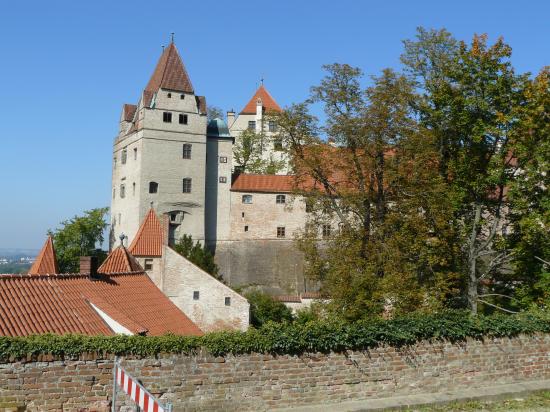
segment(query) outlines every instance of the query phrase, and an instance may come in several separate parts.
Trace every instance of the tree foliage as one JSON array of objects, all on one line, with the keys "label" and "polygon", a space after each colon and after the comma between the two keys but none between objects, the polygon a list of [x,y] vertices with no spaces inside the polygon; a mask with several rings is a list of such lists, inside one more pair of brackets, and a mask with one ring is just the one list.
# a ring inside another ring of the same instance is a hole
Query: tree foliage
[{"label": "tree foliage", "polygon": [[264,174],[277,174],[284,166],[284,161],[273,159],[273,155],[266,158],[263,154],[266,147],[273,145],[273,138],[263,133],[259,133],[251,129],[246,129],[239,134],[233,146],[233,156],[236,166],[236,170],[243,173]]},{"label": "tree foliage", "polygon": [[61,222],[61,227],[47,232],[53,237],[60,273],[77,273],[79,270],[79,258],[82,256],[97,256],[100,262],[104,260],[106,256],[105,252],[101,250],[101,245],[104,240],[104,233],[107,226],[106,218],[109,208],[105,207],[85,211],[83,216],[76,216],[71,219]]},{"label": "tree foliage", "polygon": [[191,235],[183,235],[178,242],[174,245],[173,249],[188,260],[199,267],[219,280],[223,280],[219,274],[219,269],[214,260],[214,255],[208,250],[206,246],[202,246],[198,241],[194,244]]},{"label": "tree foliage", "polygon": [[250,323],[257,328],[270,321],[279,323],[282,322],[290,322],[294,319],[291,310],[285,306],[282,302],[276,301],[273,297],[266,293],[259,291],[252,291],[245,294],[246,297],[250,305]]}]

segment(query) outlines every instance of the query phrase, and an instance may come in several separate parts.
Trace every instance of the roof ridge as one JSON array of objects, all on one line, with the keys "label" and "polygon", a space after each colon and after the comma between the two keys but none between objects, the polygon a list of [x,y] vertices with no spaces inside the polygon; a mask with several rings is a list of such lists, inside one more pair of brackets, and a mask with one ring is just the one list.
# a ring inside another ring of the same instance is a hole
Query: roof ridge
[{"label": "roof ridge", "polygon": [[59,270],[54,248],[52,235],[48,235],[47,239],[39,253],[36,258],[33,264],[29,270],[28,274],[32,275],[51,274],[56,274]]},{"label": "roof ridge", "polygon": [[162,256],[162,248],[164,244],[164,240],[165,234],[161,223],[153,208],[150,208],[132,242],[129,248],[128,247],[130,253],[135,256]]}]

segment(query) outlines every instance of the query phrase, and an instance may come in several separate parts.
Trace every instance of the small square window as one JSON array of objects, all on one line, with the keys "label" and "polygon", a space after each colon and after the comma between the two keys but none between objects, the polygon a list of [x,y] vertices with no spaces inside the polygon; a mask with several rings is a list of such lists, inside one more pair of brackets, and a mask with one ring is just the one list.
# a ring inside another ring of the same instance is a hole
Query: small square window
[{"label": "small square window", "polygon": [[152,270],[153,268],[153,259],[145,259],[144,264],[144,270]]},{"label": "small square window", "polygon": [[185,97],[185,95],[183,94],[182,95],[181,93],[180,98],[182,101]]},{"label": "small square window", "polygon": [[222,163],[227,163],[227,157],[223,156],[220,156],[219,158],[219,162]]},{"label": "small square window", "polygon": [[167,93],[167,97],[170,98],[172,97],[171,93]]},{"label": "small square window", "polygon": [[276,198],[276,204],[285,204],[286,202],[286,196],[284,195],[277,195]]},{"label": "small square window", "polygon": [[199,291],[194,291],[193,294],[193,300],[199,300],[199,295],[200,297]]},{"label": "small square window", "polygon": [[188,123],[188,115],[186,114],[179,114],[179,124],[182,124],[187,125]]},{"label": "small square window", "polygon": [[231,298],[229,297],[225,297],[225,306],[230,306],[231,304]]},{"label": "small square window", "polygon": [[249,227],[250,226],[246,225],[244,227],[244,232],[248,232],[249,231]]},{"label": "small square window", "polygon": [[322,234],[323,238],[329,238],[331,235],[332,229],[330,225],[326,224],[325,223],[322,227]]},{"label": "small square window", "polygon": [[191,159],[192,149],[192,145],[190,144],[183,144],[183,159]]},{"label": "small square window", "polygon": [[255,130],[256,128],[256,122],[254,121],[249,121],[248,124],[248,129],[251,130]]},{"label": "small square window", "polygon": [[242,203],[245,204],[252,204],[252,195],[243,195],[242,198]]},{"label": "small square window", "polygon": [[277,227],[277,238],[284,238],[285,236],[285,227]]},{"label": "small square window", "polygon": [[168,112],[163,112],[163,122],[171,123],[172,121],[172,113]]},{"label": "small square window", "polygon": [[192,179],[190,178],[184,178],[183,181],[183,185],[182,192],[185,193],[191,193],[192,183]]},{"label": "small square window", "polygon": [[152,194],[157,193],[158,191],[158,183],[156,182],[149,182],[149,193]]},{"label": "small square window", "polygon": [[227,177],[225,176],[220,176],[219,179],[219,183],[227,183]]}]

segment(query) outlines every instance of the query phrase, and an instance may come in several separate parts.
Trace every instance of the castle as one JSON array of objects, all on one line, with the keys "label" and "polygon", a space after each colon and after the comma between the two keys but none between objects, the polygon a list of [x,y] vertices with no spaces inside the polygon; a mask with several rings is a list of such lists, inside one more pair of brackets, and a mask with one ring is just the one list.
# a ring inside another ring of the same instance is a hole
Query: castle
[{"label": "castle", "polygon": [[[227,123],[221,119],[207,120],[206,98],[196,94],[190,78],[173,41],[165,48],[148,83],[142,92],[137,105],[123,104],[119,133],[114,142],[113,151],[111,222],[111,246],[122,233],[132,242],[136,236],[141,223],[152,208],[165,222],[169,246],[173,244],[185,234],[191,235],[194,241],[204,242],[214,253],[222,276],[230,286],[260,285],[273,293],[305,292],[308,288],[303,273],[303,258],[293,243],[293,232],[302,229],[306,219],[305,202],[292,195],[292,177],[287,175],[234,174],[233,144],[243,130],[250,129],[268,136],[276,134],[276,123],[265,118],[268,111],[281,111],[280,107],[262,84],[240,113],[227,112]],[[262,156],[282,161],[285,156],[280,142],[275,141],[262,148]]]}]

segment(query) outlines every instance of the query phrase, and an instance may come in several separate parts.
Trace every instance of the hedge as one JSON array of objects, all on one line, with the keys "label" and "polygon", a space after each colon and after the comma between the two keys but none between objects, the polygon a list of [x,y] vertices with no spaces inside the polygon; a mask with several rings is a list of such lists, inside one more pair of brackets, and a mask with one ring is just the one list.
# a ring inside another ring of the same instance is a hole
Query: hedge
[{"label": "hedge", "polygon": [[251,353],[296,354],[307,352],[323,352],[367,349],[382,344],[401,346],[424,340],[442,340],[459,341],[469,338],[481,339],[495,337],[509,337],[521,334],[550,333],[550,320],[547,316],[536,314],[473,316],[463,311],[447,311],[434,314],[415,314],[389,320],[376,319],[350,323],[331,321],[315,321],[304,324],[294,323],[267,323],[259,329],[252,328],[246,332],[214,332],[199,337],[168,335],[153,337],[116,335],[111,336],[57,335],[50,334],[21,337],[0,337],[0,360],[6,361],[44,354],[49,354],[59,357],[76,357],[83,353],[107,353],[121,355],[152,356],[162,353],[194,354],[202,348],[214,356]]}]

